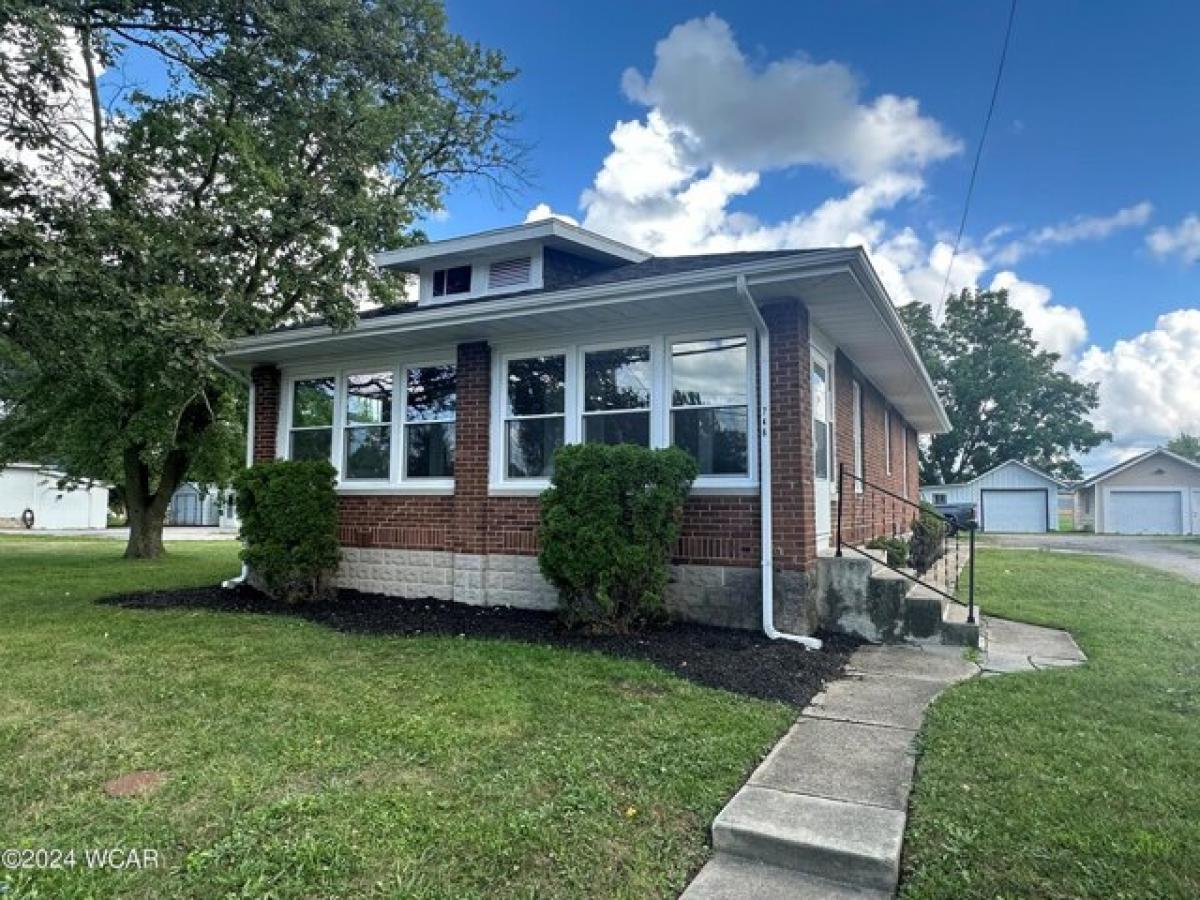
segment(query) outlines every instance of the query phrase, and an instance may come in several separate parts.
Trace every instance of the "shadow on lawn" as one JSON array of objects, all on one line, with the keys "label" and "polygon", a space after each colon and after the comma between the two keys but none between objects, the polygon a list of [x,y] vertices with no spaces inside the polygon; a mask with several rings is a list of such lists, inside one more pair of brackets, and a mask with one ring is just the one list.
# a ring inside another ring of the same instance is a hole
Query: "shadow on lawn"
[{"label": "shadow on lawn", "polygon": [[230,589],[211,587],[123,594],[101,598],[97,603],[134,609],[199,609],[224,612],[296,616],[347,633],[401,636],[446,636],[512,640],[606,653],[613,656],[650,662],[678,676],[703,685],[803,708],[828,680],[840,677],[850,652],[861,642],[843,635],[823,634],[825,649],[811,652],[796,643],[770,640],[760,633],[677,622],[636,635],[598,635],[565,630],[554,613],[497,606],[481,607],[431,599],[405,599],[341,589],[334,601],[302,606],[282,604],[247,586]]}]

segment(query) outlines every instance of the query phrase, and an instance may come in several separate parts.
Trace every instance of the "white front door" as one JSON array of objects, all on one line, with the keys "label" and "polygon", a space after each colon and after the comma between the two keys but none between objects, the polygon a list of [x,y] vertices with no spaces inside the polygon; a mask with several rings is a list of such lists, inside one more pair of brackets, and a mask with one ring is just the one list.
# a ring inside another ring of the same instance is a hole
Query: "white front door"
[{"label": "white front door", "polygon": [[833,473],[832,468],[832,400],[831,396],[832,380],[831,368],[825,355],[813,347],[811,351],[811,371],[810,375],[811,393],[814,473],[815,528],[818,548],[829,546],[831,537],[831,502]]},{"label": "white front door", "polygon": [[1191,492],[1191,534],[1200,535],[1200,489],[1193,489]]}]

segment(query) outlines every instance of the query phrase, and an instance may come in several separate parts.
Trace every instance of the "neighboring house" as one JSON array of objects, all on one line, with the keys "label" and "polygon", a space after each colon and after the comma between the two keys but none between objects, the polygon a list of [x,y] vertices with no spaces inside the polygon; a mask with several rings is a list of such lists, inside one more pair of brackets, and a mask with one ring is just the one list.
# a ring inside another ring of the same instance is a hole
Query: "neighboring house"
[{"label": "neighboring house", "polygon": [[1076,526],[1103,533],[1126,534],[1200,534],[1200,465],[1163,448],[1157,448],[1144,453],[1084,480],[1075,491]]},{"label": "neighboring house", "polygon": [[[917,435],[950,427],[933,386],[863,250],[855,248],[656,257],[561,221],[550,220],[381,253],[379,266],[417,278],[417,303],[363,314],[355,328],[338,333],[323,325],[294,327],[237,341],[221,361],[252,376],[252,418],[248,430],[254,459],[328,457],[339,472],[342,585],[396,595],[431,596],[469,603],[551,607],[558,599],[537,568],[538,495],[549,485],[555,447],[581,441],[682,447],[698,460],[701,472],[685,509],[667,603],[682,618],[740,627],[805,631],[814,626],[816,557],[833,539],[839,463],[901,496],[917,499]],[[876,530],[904,529],[912,514],[900,506]],[[865,540],[871,530],[862,525],[846,539]]]},{"label": "neighboring house", "polygon": [[1060,482],[1041,471],[1018,460],[1009,460],[991,469],[968,482],[959,484],[921,486],[922,499],[937,505],[948,503],[974,503],[980,531],[1008,533],[1036,533],[1058,529],[1058,493],[1064,487]]},{"label": "neighboring house", "polygon": [[173,526],[195,526],[218,527],[228,530],[236,530],[239,526],[231,490],[203,486],[197,483],[189,482],[180,486],[172,497],[167,516],[167,524]]},{"label": "neighboring house", "polygon": [[84,483],[60,488],[59,484],[67,477],[61,472],[52,468],[30,463],[14,463],[0,470],[0,527],[24,527],[23,518],[28,511],[33,517],[33,529],[104,529],[107,524],[109,492],[108,486],[98,482]]}]

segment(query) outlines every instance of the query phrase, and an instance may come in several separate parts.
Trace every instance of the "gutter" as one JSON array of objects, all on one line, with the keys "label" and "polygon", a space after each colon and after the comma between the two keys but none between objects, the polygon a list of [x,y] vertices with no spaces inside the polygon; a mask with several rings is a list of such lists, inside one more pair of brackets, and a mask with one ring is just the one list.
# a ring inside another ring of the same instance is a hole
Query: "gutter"
[{"label": "gutter", "polygon": [[760,523],[762,606],[763,632],[772,640],[781,639],[799,643],[811,650],[820,649],[823,645],[820,639],[807,636],[784,633],[774,627],[773,537],[771,493],[772,486],[770,428],[769,331],[759,309],[750,292],[744,274],[736,278],[736,289],[752,320],[758,336],[759,389]]},{"label": "gutter", "polygon": [[[248,469],[253,463],[255,408],[256,391],[253,381],[245,376],[235,372],[218,361],[214,360],[214,364],[221,370],[232,375],[248,385],[249,391],[246,436],[246,455],[245,462]],[[231,589],[246,583],[249,575],[249,566],[243,562],[238,576],[221,582],[221,588],[226,589]]]}]

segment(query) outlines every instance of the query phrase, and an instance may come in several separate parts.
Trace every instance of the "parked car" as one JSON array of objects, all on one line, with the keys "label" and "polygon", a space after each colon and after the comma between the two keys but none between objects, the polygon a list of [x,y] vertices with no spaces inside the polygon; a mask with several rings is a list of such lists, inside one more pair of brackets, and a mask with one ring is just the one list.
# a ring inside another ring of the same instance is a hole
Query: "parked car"
[{"label": "parked car", "polygon": [[958,502],[954,503],[931,504],[935,510],[948,521],[948,533],[953,536],[959,529],[977,521],[975,504],[970,502]]}]

